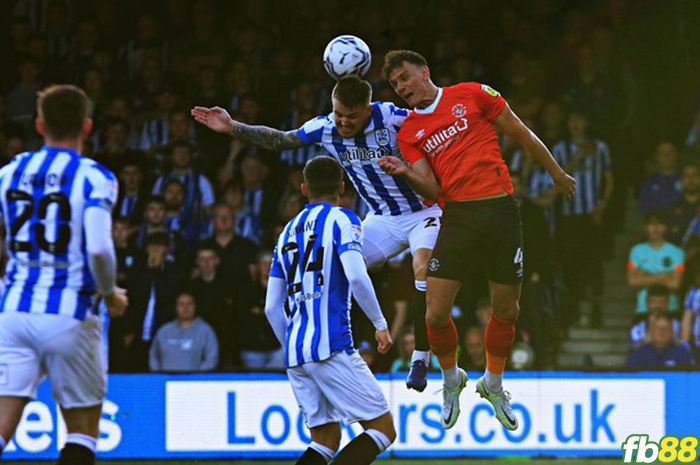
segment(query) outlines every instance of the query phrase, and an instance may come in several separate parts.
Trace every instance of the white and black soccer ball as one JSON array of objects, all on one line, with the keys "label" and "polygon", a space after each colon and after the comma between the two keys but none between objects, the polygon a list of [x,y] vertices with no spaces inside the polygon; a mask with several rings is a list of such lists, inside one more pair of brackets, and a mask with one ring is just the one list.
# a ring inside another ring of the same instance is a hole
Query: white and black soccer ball
[{"label": "white and black soccer ball", "polygon": [[323,59],[325,68],[327,72],[333,79],[338,80],[348,76],[355,75],[359,77],[363,77],[369,69],[371,64],[371,53],[369,48],[365,42],[357,37],[349,35],[343,35],[336,38],[329,42],[324,52]]}]

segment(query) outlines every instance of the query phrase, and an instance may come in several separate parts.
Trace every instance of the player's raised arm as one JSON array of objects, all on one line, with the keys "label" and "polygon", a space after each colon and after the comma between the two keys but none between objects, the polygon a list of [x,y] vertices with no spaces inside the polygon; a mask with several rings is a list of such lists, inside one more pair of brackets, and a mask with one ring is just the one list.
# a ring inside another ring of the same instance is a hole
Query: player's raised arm
[{"label": "player's raised arm", "polygon": [[259,125],[253,126],[234,120],[225,109],[218,107],[209,108],[197,106],[191,110],[191,114],[197,122],[206,126],[213,131],[221,133],[228,134],[232,137],[266,149],[272,151],[281,151],[300,147],[305,145],[298,134],[297,130],[283,131],[268,127]]},{"label": "player's raised arm", "polygon": [[378,164],[387,174],[404,177],[412,188],[425,199],[429,201],[436,201],[440,190],[440,185],[429,163],[426,159],[422,158],[413,163],[409,169],[403,161],[396,157],[392,156],[385,156],[378,160]]},{"label": "player's raised arm", "polygon": [[563,168],[557,163],[546,146],[518,117],[507,104],[495,121],[495,125],[508,136],[517,141],[533,158],[537,163],[548,171],[554,182],[557,193],[570,197],[573,196],[575,188],[575,180],[565,172]]}]

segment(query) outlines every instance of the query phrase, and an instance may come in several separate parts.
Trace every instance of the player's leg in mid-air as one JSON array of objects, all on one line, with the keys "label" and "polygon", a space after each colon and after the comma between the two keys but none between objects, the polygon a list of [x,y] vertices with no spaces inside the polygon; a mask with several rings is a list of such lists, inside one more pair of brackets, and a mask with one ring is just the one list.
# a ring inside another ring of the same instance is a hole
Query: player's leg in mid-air
[{"label": "player's leg in mid-air", "polygon": [[427,387],[427,373],[430,357],[430,345],[428,339],[426,323],[427,299],[427,277],[429,264],[439,231],[440,219],[442,212],[439,207],[435,206],[428,209],[408,215],[402,216],[399,220],[412,254],[412,263],[415,281],[415,288],[411,308],[411,317],[414,325],[415,347],[411,361],[411,367],[406,382],[408,388],[421,392]]},{"label": "player's leg in mid-air", "polygon": [[409,311],[413,325],[416,342],[406,383],[408,388],[422,392],[427,385],[427,369],[429,362],[430,351],[425,323],[427,275],[427,267],[439,228],[440,209],[436,207],[437,212],[431,209],[417,213],[388,218],[376,215],[368,216],[363,223],[364,236],[363,253],[369,269],[378,267],[410,246],[413,256],[412,263],[415,285]]}]

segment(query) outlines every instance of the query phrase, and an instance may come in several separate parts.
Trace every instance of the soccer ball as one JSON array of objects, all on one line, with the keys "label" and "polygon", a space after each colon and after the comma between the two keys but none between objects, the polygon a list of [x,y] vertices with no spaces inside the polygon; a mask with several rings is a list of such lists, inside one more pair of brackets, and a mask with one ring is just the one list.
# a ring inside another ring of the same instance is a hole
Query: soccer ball
[{"label": "soccer ball", "polygon": [[333,79],[338,80],[351,75],[362,77],[366,74],[371,64],[371,53],[369,48],[365,42],[357,37],[349,35],[343,35],[336,38],[329,42],[324,52],[323,59],[325,68],[327,72]]}]

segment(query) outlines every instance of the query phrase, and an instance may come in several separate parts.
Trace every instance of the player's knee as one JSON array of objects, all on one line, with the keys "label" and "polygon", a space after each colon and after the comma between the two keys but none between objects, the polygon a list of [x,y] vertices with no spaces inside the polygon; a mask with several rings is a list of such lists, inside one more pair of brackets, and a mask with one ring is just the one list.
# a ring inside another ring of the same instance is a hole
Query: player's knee
[{"label": "player's knee", "polygon": [[428,265],[432,252],[431,250],[420,248],[414,253],[414,257],[412,261],[412,265],[415,279],[420,281],[424,281],[427,279]]},{"label": "player's knee", "polygon": [[427,327],[432,328],[439,328],[443,327],[448,324],[449,318],[449,313],[447,313],[436,311],[432,311],[428,310],[426,314],[426,323]]},{"label": "player's knee", "polygon": [[517,301],[507,300],[493,300],[492,309],[493,314],[501,318],[513,323],[517,321],[519,314],[519,305]]},{"label": "player's knee", "polygon": [[393,419],[390,413],[387,413],[374,420],[363,425],[367,429],[374,429],[384,434],[392,444],[395,440],[397,435],[396,430],[394,426]]}]

